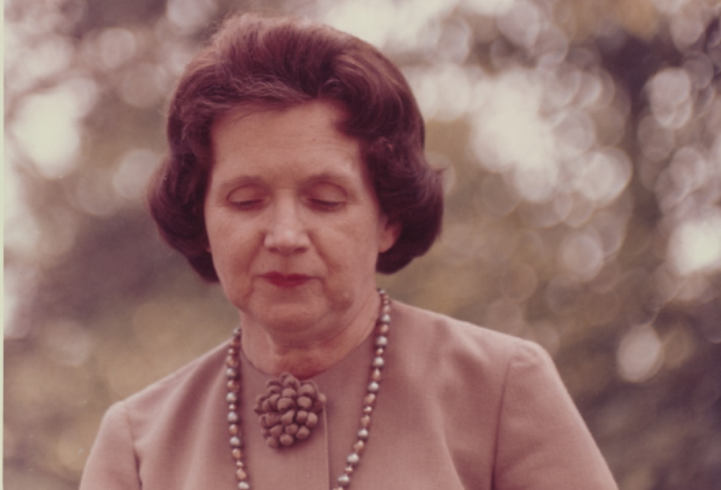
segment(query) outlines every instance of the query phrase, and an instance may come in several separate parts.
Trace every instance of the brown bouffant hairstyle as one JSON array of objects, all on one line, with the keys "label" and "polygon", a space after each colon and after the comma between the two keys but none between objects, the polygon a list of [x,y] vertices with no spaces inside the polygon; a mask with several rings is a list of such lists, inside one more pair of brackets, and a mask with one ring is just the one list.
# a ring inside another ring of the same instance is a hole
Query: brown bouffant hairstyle
[{"label": "brown bouffant hairstyle", "polygon": [[251,13],[227,19],[205,48],[189,63],[170,102],[167,126],[169,154],[151,181],[148,194],[150,210],[163,238],[186,258],[203,279],[214,282],[218,279],[207,244],[204,216],[204,203],[212,165],[212,130],[214,121],[243,104],[283,108],[317,99],[341,103],[346,116],[338,126],[342,132],[357,139],[381,208],[390,222],[400,224],[401,232],[393,247],[378,256],[376,270],[383,273],[394,273],[428,250],[440,232],[443,209],[443,192],[439,173],[428,165],[423,152],[424,136],[423,120],[410,88],[400,71],[374,47],[350,35],[326,26],[293,18],[266,18]]}]

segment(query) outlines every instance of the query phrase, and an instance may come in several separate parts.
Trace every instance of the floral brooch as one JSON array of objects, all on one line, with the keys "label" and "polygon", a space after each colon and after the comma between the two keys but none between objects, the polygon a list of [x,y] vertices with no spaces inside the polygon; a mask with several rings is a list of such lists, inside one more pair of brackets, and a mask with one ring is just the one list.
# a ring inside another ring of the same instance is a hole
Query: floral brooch
[{"label": "floral brooch", "polygon": [[270,447],[275,449],[284,446],[291,446],[297,441],[304,440],[308,438],[313,428],[318,424],[319,418],[318,414],[324,409],[326,398],[324,394],[320,393],[314,381],[300,381],[289,373],[282,373],[279,379],[268,380],[266,393],[257,397],[254,410],[259,416],[261,426],[266,443]]}]

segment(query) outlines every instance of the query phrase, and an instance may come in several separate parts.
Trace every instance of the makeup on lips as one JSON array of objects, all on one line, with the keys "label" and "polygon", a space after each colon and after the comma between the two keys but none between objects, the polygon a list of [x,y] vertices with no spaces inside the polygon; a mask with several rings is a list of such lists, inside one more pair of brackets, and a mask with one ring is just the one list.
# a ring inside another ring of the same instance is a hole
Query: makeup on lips
[{"label": "makeup on lips", "polygon": [[270,272],[261,275],[261,277],[277,287],[286,288],[294,288],[305,284],[312,278],[302,274],[283,274],[279,272]]}]

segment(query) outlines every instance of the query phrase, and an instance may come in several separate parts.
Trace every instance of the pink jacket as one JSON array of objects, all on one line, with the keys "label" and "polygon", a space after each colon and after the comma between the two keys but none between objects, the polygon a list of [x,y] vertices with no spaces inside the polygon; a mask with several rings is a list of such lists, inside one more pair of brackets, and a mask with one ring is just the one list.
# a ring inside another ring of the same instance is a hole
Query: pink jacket
[{"label": "pink jacket", "polygon": [[[350,484],[353,490],[403,489],[546,490],[612,490],[617,488],[607,466],[562,383],[549,356],[536,344],[395,302],[381,386],[373,416],[370,438]],[[220,346],[187,366],[108,410],[83,475],[81,490],[198,490],[236,488],[233,460],[230,455],[224,370],[226,346]],[[275,450],[265,445],[252,403],[264,390],[268,378],[242,358],[244,457],[252,490],[314,490],[334,488],[355,440],[372,354],[370,338],[334,367],[313,379],[329,399],[320,421],[310,438],[292,447]]]}]

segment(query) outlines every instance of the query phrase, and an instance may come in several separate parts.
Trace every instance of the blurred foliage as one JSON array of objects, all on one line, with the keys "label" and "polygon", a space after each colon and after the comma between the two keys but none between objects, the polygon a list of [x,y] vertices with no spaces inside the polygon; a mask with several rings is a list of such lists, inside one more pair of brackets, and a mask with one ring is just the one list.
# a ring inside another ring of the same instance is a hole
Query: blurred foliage
[{"label": "blurred foliage", "polygon": [[164,152],[163,117],[165,99],[184,66],[218,21],[232,11],[256,10],[306,15],[359,35],[383,49],[407,73],[428,122],[427,149],[433,163],[446,168],[447,206],[444,236],[429,254],[395,276],[378,278],[397,299],[539,342],[553,354],[563,377],[624,490],[718,489],[721,475],[721,39],[719,3],[709,0],[596,0],[372,0],[242,1],[220,0],[10,0],[5,3],[5,418],[4,422],[5,487],[9,489],[75,489],[100,419],[109,404],[142,388],[227,338],[237,318],[217,287],[200,283],[181,259],[160,243],[142,204],[142,186]]}]

